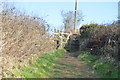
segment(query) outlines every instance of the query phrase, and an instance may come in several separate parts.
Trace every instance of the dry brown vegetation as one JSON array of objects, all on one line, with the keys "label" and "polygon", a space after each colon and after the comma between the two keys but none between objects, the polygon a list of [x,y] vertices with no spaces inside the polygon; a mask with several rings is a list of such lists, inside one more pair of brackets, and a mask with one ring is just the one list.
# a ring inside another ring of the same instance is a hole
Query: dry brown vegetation
[{"label": "dry brown vegetation", "polygon": [[46,31],[46,29],[48,26],[43,19],[36,17],[34,17],[28,16],[22,13],[15,9],[15,7],[10,8],[5,6],[4,5],[2,13],[0,13],[2,17],[2,50],[2,67],[3,77],[7,77],[7,75],[12,75],[12,73],[11,73],[14,69],[19,68],[24,65],[32,63],[33,59],[36,59],[37,57],[37,55],[42,55],[46,53],[54,50],[55,48],[53,41],[47,38]]}]

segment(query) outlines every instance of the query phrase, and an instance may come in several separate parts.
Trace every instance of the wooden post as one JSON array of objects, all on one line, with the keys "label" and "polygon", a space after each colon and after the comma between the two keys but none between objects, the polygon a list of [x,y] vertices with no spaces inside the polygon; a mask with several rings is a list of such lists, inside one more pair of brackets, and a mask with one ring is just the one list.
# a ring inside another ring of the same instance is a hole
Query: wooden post
[{"label": "wooden post", "polygon": [[62,49],[62,34],[60,32],[60,46]]},{"label": "wooden post", "polygon": [[118,3],[118,25],[120,25],[120,0]]},{"label": "wooden post", "polygon": [[77,12],[78,4],[78,0],[75,0],[75,8],[74,21],[74,32],[75,30],[76,25],[77,21]]}]

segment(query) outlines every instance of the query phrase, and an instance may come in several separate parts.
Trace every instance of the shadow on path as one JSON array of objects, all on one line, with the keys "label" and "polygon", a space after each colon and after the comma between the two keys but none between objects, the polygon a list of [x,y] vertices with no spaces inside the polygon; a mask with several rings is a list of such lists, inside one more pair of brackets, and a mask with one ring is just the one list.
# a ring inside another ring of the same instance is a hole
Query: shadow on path
[{"label": "shadow on path", "polygon": [[77,57],[72,57],[75,56],[74,53],[68,53],[67,55],[62,58],[61,58],[55,62],[54,68],[55,69],[51,70],[52,74],[52,77],[55,78],[97,78],[99,77],[95,74],[94,70],[85,64],[84,61],[81,61],[76,58]]}]

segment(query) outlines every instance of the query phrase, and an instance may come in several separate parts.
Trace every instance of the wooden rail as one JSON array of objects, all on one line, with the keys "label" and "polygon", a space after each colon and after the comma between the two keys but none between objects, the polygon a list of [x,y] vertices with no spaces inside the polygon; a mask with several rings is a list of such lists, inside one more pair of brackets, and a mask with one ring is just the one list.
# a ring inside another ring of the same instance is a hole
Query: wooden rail
[{"label": "wooden rail", "polygon": [[[55,33],[57,32],[53,33],[49,33],[49,32],[46,34],[50,35],[57,35],[59,38],[60,43],[60,47],[64,47],[64,44],[66,44],[72,34],[70,33]],[[64,40],[66,34],[67,36],[67,37],[65,41]],[[55,36],[55,37],[56,37],[57,36]]]},{"label": "wooden rail", "polygon": [[47,32],[48,35],[54,35],[53,41],[54,39],[55,43],[57,41],[59,41],[60,47],[61,48],[65,46],[65,45],[68,41],[69,39],[70,41],[70,48],[71,46],[71,41],[70,36],[74,34],[79,34],[79,30],[76,30],[76,32],[72,31],[69,33],[63,33],[57,32],[51,33]]},{"label": "wooden rail", "polygon": [[46,33],[48,34],[57,35],[61,34],[64,35],[62,34],[67,34],[67,35],[71,33]]}]

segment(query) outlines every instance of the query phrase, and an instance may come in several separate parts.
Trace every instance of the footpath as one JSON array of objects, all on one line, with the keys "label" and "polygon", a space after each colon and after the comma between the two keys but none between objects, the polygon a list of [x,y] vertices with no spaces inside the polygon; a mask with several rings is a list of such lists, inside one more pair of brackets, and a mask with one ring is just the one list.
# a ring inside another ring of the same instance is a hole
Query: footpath
[{"label": "footpath", "polygon": [[93,69],[91,68],[86,64],[84,63],[86,62],[82,61],[79,60],[75,57],[68,55],[64,56],[64,57],[59,59],[55,62],[53,70],[51,70],[52,76],[52,78],[98,78],[98,77],[95,73]]}]

